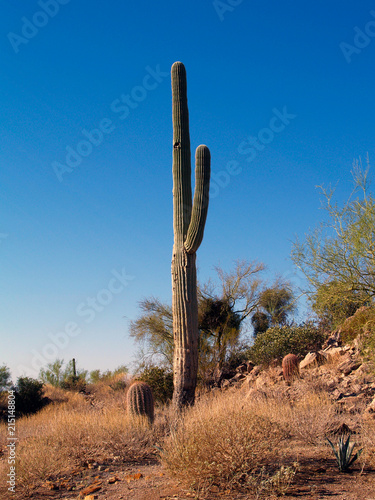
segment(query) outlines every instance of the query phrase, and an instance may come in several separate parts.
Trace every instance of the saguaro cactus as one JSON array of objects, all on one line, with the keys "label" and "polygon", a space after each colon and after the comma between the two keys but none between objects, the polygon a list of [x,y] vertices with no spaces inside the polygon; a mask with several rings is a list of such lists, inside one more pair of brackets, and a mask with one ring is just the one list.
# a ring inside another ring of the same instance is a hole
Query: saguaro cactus
[{"label": "saguaro cactus", "polygon": [[171,72],[172,84],[173,142],[173,207],[174,241],[172,263],[172,300],[174,343],[174,387],[173,402],[177,409],[194,403],[198,364],[198,315],[196,273],[196,252],[202,241],[208,206],[210,171],[210,150],[204,145],[197,146],[196,155],[195,182],[194,200],[192,204],[191,173],[191,161],[187,94],[186,71],[184,66],[180,61],[173,64]]},{"label": "saguaro cactus", "polygon": [[127,395],[127,407],[130,414],[138,416],[147,416],[151,424],[154,419],[154,401],[152,392],[150,387],[147,383],[140,381],[135,381],[129,388]]}]

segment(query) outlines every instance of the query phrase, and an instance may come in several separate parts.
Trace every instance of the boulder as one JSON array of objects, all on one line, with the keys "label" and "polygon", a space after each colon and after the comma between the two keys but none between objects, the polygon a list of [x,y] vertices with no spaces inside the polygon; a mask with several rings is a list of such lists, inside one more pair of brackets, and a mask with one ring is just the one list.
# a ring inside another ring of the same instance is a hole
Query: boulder
[{"label": "boulder", "polygon": [[247,372],[250,373],[253,369],[255,367],[255,363],[254,363],[251,361],[247,361],[246,364],[247,368]]},{"label": "boulder", "polygon": [[239,373],[235,373],[237,374],[229,380],[233,383],[234,381],[234,383],[239,381],[240,380],[244,379],[247,376],[244,373],[240,372]]},{"label": "boulder", "polygon": [[338,365],[338,370],[342,372],[345,376],[349,375],[351,372],[357,369],[361,366],[361,362],[349,358],[347,359],[346,359]]},{"label": "boulder", "polygon": [[323,364],[327,361],[326,357],[322,352],[318,351],[316,352],[309,352],[305,357],[300,363],[299,367],[302,369],[310,368],[314,368]]},{"label": "boulder", "polygon": [[370,404],[366,407],[366,412],[371,413],[375,413],[375,396],[374,398]]},{"label": "boulder", "polygon": [[324,350],[334,347],[340,347],[342,344],[340,332],[340,330],[335,330],[335,331],[331,333],[327,340],[324,342],[323,346],[322,346]]},{"label": "boulder", "polygon": [[248,365],[244,363],[240,365],[236,368],[236,372],[239,373],[244,373],[248,371],[247,366]]},{"label": "boulder", "polygon": [[347,351],[346,351],[344,347],[327,347],[327,348],[323,350],[324,355],[326,356],[327,360],[331,362],[337,359],[346,354]]}]

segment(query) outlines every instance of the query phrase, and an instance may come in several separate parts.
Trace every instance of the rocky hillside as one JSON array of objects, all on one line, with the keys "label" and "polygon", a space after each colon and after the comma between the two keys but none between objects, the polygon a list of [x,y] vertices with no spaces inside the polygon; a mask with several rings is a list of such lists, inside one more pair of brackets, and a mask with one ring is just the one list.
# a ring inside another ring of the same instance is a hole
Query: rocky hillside
[{"label": "rocky hillside", "polygon": [[[299,362],[299,379],[301,383],[313,383],[327,393],[331,399],[342,406],[343,411],[355,414],[366,412],[373,413],[375,418],[375,369],[372,363],[364,362],[359,350],[358,339],[349,344],[341,345],[340,336],[335,332],[328,340],[324,348],[315,352],[310,352]],[[264,370],[250,361],[238,366],[235,375],[230,378],[223,378],[219,384],[222,389],[238,388],[250,395],[269,387],[277,385],[285,391],[293,393],[293,385],[285,381],[282,366],[274,366]]]}]

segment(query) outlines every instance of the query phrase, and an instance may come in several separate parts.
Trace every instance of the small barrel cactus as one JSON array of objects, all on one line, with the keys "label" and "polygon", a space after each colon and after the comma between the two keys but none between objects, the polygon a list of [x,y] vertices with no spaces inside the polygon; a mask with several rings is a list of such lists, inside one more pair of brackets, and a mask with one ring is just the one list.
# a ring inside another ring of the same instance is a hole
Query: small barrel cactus
[{"label": "small barrel cactus", "polygon": [[283,358],[282,363],[283,375],[285,380],[289,383],[298,378],[300,378],[299,366],[299,362],[298,357],[294,354],[288,354]]},{"label": "small barrel cactus", "polygon": [[127,395],[127,405],[128,411],[131,415],[140,416],[147,416],[151,424],[154,419],[154,400],[151,388],[147,383],[140,381],[135,381],[129,388]]}]

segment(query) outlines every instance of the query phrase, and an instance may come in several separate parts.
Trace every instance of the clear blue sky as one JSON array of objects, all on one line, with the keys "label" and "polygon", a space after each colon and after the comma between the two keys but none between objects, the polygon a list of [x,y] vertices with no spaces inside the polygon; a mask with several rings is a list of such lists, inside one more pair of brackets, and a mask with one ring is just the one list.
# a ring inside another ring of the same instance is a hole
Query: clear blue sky
[{"label": "clear blue sky", "polygon": [[[68,360],[75,356],[81,368],[103,370],[132,362],[135,347],[128,335],[129,321],[138,317],[138,300],[153,295],[171,301],[170,266],[172,247],[172,141],[170,67],[175,60],[183,61],[187,70],[192,149],[202,142],[210,146],[214,184],[203,242],[198,252],[199,278],[203,281],[214,274],[213,267],[219,263],[228,271],[236,258],[264,261],[271,277],[277,273],[297,282],[290,257],[291,241],[306,232],[322,218],[316,184],[338,183],[338,200],[349,195],[352,158],[373,156],[375,21],[374,3],[345,1],[285,2],[251,0],[136,2],[107,2],[96,0],[75,0],[15,2],[4,0],[0,20],[0,56],[2,75],[0,82],[0,152],[2,199],[0,233],[1,271],[1,361],[11,368],[14,380],[19,374],[36,375],[31,366],[39,355]],[[51,335],[61,347],[51,348]]]}]

